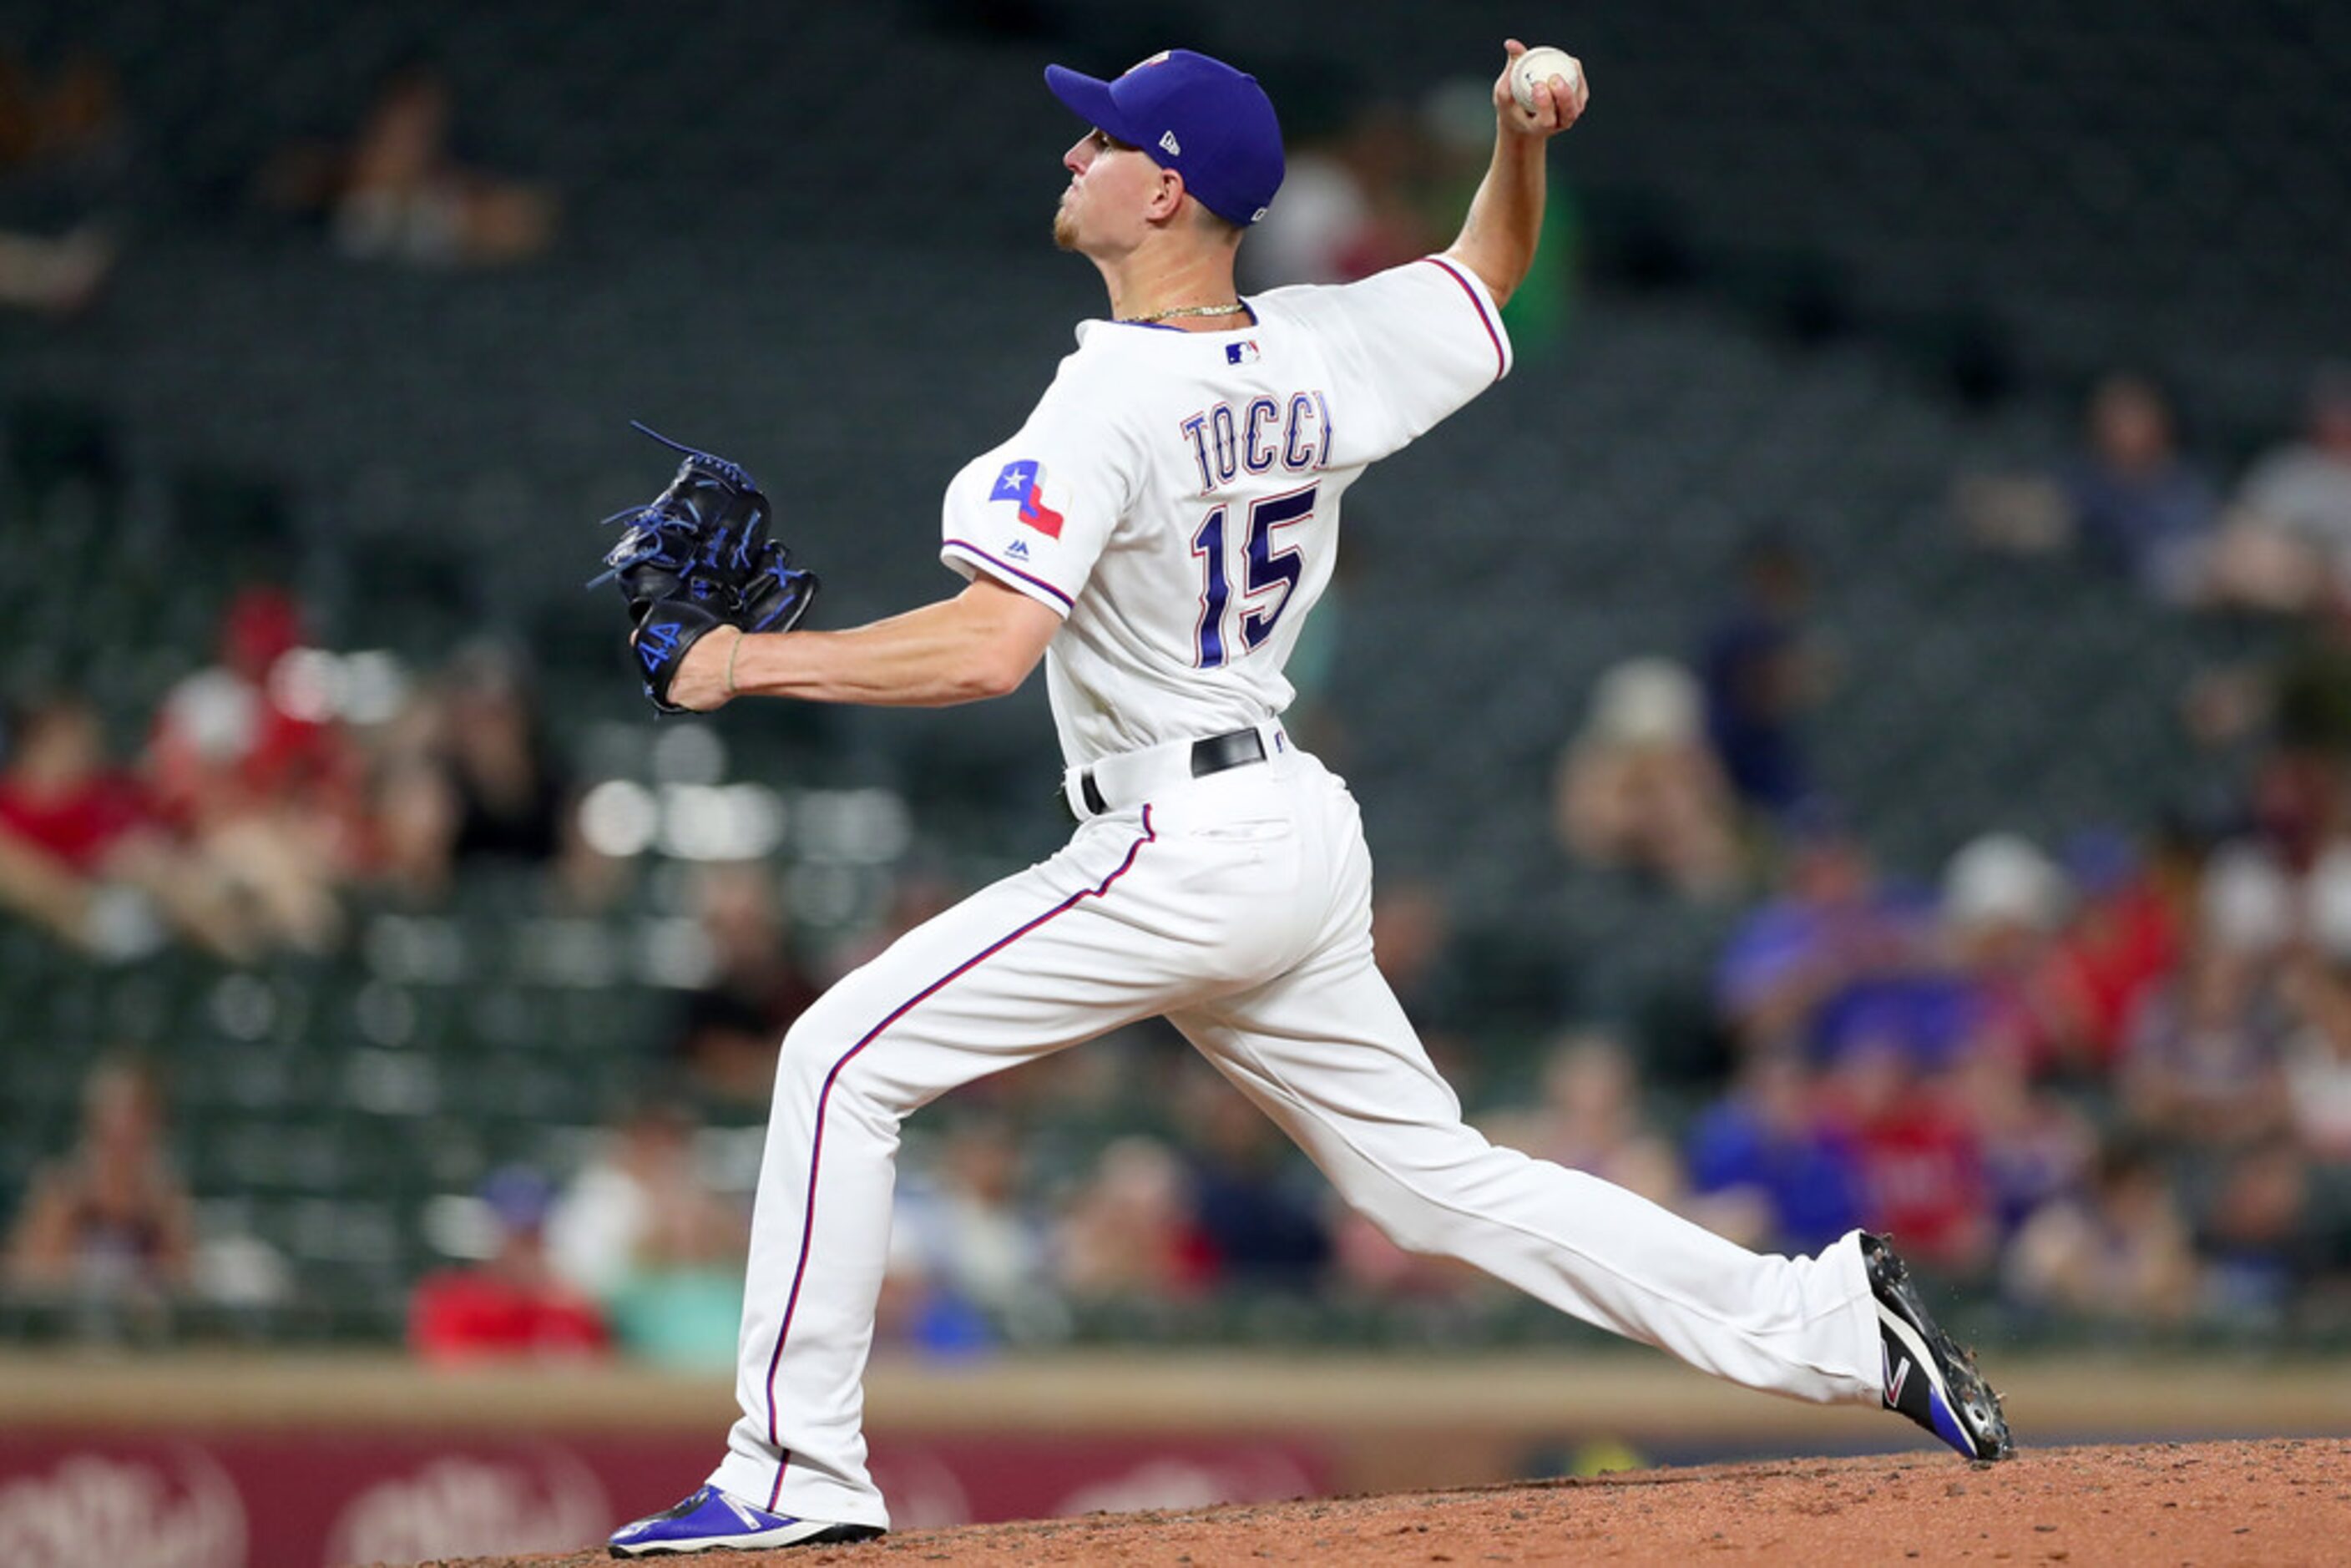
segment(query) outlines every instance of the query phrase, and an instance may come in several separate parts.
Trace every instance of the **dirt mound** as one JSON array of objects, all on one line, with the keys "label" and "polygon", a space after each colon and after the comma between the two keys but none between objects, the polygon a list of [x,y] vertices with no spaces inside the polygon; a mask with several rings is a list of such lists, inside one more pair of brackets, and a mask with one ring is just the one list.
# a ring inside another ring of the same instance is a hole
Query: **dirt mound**
[{"label": "dirt mound", "polygon": [[[722,1556],[726,1568],[908,1568],[933,1563],[1010,1564],[1212,1564],[1280,1562],[1360,1564],[1622,1562],[2006,1562],[2107,1564],[2341,1562],[2351,1535],[2351,1441],[2273,1439],[2028,1450],[2006,1465],[1977,1467],[1943,1456],[1885,1457],[1658,1470],[1504,1487],[1019,1522],[908,1532],[857,1547]],[[566,1556],[472,1560],[434,1568],[584,1568],[610,1562],[600,1551]]]}]

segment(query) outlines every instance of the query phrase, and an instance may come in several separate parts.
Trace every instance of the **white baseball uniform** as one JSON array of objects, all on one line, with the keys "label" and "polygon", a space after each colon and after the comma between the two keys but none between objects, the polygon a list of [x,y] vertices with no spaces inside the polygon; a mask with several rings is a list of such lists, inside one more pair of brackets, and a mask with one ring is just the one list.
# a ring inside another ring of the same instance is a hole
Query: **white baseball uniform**
[{"label": "white baseball uniform", "polygon": [[918,927],[838,985],[793,1026],[783,1045],[757,1204],[737,1388],[742,1413],[711,1482],[747,1500],[800,1518],[887,1527],[887,1511],[864,1467],[861,1383],[887,1257],[895,1153],[903,1117],[948,1089],[1154,1015],[1167,1015],[1211,1063],[1292,1136],[1355,1206],[1405,1248],[1466,1260],[1564,1311],[1747,1385],[1817,1402],[1879,1403],[1881,1333],[1855,1237],[1811,1260],[1758,1257],[1604,1181],[1492,1145],[1468,1125],[1373,962],[1370,865],[1354,802],[1340,780],[1290,745],[1277,718],[1291,695],[1281,667],[1332,570],[1343,493],[1369,464],[1406,444],[1510,370],[1510,346],[1488,292],[1468,269],[1434,256],[1345,287],[1282,288],[1251,299],[1252,325],[1206,334],[1094,320],[1020,432],[958,474],[945,497],[943,559],[964,575],[984,572],[1064,615],[1046,662],[1071,803],[1083,820],[1066,849]]}]

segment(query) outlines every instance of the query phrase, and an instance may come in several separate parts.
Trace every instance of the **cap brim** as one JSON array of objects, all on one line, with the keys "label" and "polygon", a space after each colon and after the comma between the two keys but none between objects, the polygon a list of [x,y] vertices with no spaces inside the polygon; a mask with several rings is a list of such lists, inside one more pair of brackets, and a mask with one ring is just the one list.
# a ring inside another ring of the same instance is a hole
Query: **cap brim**
[{"label": "cap brim", "polygon": [[1058,65],[1048,65],[1043,75],[1050,90],[1080,119],[1123,141],[1134,142],[1115,103],[1108,82]]}]

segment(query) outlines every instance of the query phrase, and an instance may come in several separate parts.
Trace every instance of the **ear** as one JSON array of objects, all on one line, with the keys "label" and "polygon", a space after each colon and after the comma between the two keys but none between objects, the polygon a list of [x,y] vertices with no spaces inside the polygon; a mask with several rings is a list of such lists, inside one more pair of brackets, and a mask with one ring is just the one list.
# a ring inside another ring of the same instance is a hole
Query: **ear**
[{"label": "ear", "polygon": [[1186,192],[1182,176],[1177,172],[1163,168],[1158,171],[1159,176],[1158,184],[1145,215],[1151,222],[1163,223],[1173,220],[1181,210]]}]

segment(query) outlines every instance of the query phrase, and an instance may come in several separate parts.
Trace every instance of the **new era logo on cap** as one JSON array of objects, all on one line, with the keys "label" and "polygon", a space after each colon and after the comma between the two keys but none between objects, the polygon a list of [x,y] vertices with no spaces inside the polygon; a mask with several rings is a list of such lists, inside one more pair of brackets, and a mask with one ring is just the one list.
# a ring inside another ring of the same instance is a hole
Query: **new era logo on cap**
[{"label": "new era logo on cap", "polygon": [[1220,61],[1190,50],[1176,49],[1157,53],[1107,82],[1057,65],[1046,68],[1049,88],[1080,118],[1183,176],[1186,190],[1214,214],[1245,226],[1262,217],[1284,178],[1284,160],[1280,126],[1270,100],[1255,78]]}]

